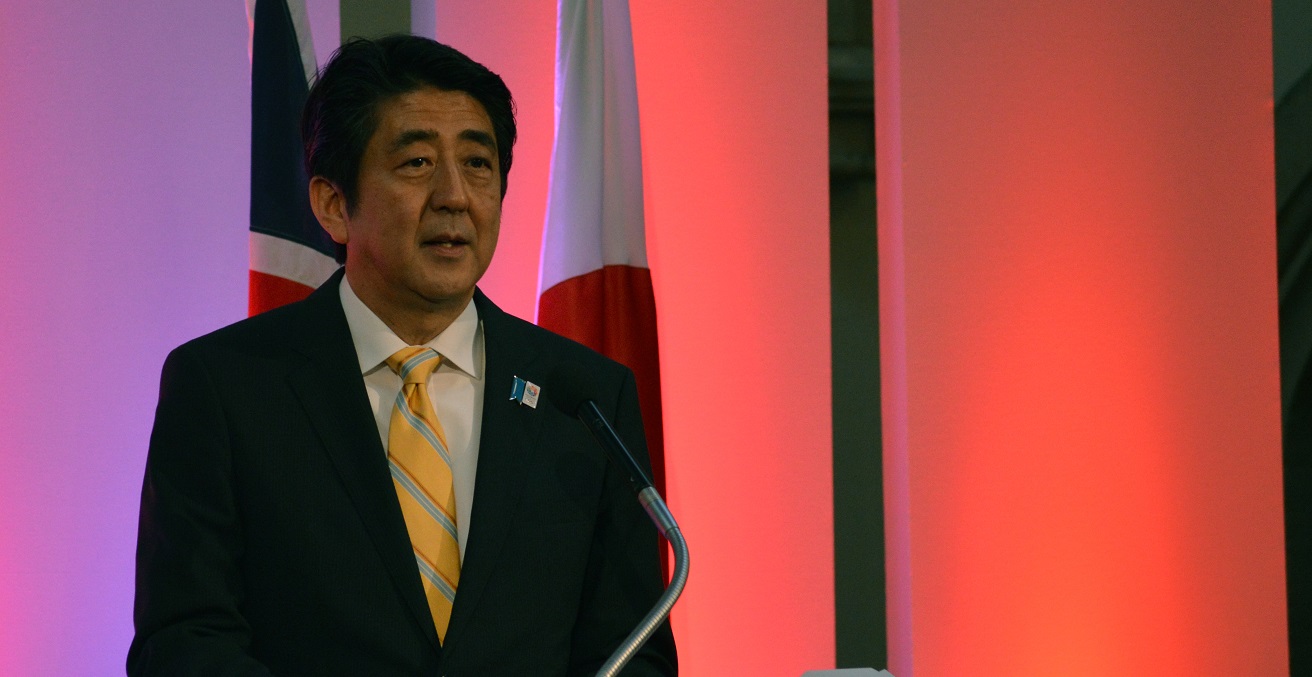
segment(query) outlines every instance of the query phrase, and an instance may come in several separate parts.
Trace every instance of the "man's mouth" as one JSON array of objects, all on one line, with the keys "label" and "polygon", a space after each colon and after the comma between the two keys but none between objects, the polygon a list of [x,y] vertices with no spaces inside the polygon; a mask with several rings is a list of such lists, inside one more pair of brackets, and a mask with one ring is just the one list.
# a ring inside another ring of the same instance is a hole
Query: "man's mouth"
[{"label": "man's mouth", "polygon": [[424,246],[434,246],[443,249],[453,249],[468,244],[468,240],[458,236],[450,235],[445,235],[432,238],[424,241]]}]

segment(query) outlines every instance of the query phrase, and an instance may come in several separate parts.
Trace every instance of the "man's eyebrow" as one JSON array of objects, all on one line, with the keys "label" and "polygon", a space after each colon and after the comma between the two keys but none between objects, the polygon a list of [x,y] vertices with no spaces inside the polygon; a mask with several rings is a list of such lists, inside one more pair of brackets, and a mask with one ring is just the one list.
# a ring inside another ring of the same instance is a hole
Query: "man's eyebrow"
[{"label": "man's eyebrow", "polygon": [[458,136],[462,139],[474,142],[484,146],[489,150],[493,152],[497,152],[496,142],[493,136],[483,131],[474,129],[468,129],[461,132]]},{"label": "man's eyebrow", "polygon": [[[388,150],[388,154],[396,152],[414,143],[430,141],[439,137],[436,131],[424,129],[412,129],[404,131],[393,141]],[[494,137],[486,132],[475,129],[468,129],[463,131],[458,135],[460,139],[471,141],[486,147],[490,151],[496,152],[496,142]]]},{"label": "man's eyebrow", "polygon": [[402,132],[392,143],[388,149],[388,154],[393,153],[417,142],[429,141],[437,137],[437,133],[433,130],[419,129],[410,129]]}]

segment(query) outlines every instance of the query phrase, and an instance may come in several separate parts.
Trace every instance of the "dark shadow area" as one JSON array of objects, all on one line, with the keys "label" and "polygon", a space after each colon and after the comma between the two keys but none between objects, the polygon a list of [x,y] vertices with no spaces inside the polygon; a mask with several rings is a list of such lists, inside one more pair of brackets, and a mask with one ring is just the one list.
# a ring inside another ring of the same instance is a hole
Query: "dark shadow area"
[{"label": "dark shadow area", "polygon": [[837,668],[887,666],[880,396],[877,243],[875,202],[872,11],[871,0],[829,0],[830,245],[833,402],[834,553]]},{"label": "dark shadow area", "polygon": [[1275,112],[1275,134],[1280,335],[1283,431],[1283,448],[1287,599],[1291,675],[1312,675],[1312,537],[1312,358],[1312,170],[1312,72],[1307,72],[1277,104]]}]

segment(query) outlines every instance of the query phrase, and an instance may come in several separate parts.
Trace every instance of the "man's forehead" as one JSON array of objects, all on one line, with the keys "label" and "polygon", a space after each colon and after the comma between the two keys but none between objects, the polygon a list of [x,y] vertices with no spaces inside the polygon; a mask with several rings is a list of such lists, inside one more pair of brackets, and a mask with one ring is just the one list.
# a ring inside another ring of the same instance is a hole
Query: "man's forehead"
[{"label": "man's forehead", "polygon": [[390,150],[414,143],[435,140],[445,137],[455,137],[496,148],[494,130],[490,117],[481,103],[470,94],[457,90],[444,90],[428,87],[392,96],[379,103],[379,123],[374,136]]},{"label": "man's forehead", "polygon": [[407,121],[421,119],[438,119],[464,122],[474,127],[484,126],[491,130],[491,119],[482,103],[469,93],[458,90],[444,90],[430,87],[427,87],[395,95],[381,101],[378,107],[380,118],[404,126]]}]

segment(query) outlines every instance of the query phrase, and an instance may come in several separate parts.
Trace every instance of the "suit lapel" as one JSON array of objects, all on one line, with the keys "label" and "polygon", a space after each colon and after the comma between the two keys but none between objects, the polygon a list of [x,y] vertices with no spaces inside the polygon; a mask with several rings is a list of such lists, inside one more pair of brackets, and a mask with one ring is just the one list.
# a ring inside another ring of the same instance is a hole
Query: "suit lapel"
[{"label": "suit lapel", "polygon": [[521,405],[509,398],[514,376],[541,382],[544,377],[535,346],[523,339],[513,320],[477,291],[475,299],[483,326],[486,364],[478,466],[467,547],[446,645],[451,648],[460,638],[496,565],[501,548],[515,519],[528,465],[527,458],[538,436],[541,419],[534,408]]},{"label": "suit lapel", "polygon": [[304,302],[303,337],[295,346],[308,360],[289,375],[290,385],[300,400],[383,563],[398,593],[436,649],[440,646],[423,593],[410,542],[358,365],[358,360],[338,295],[341,270]]}]

